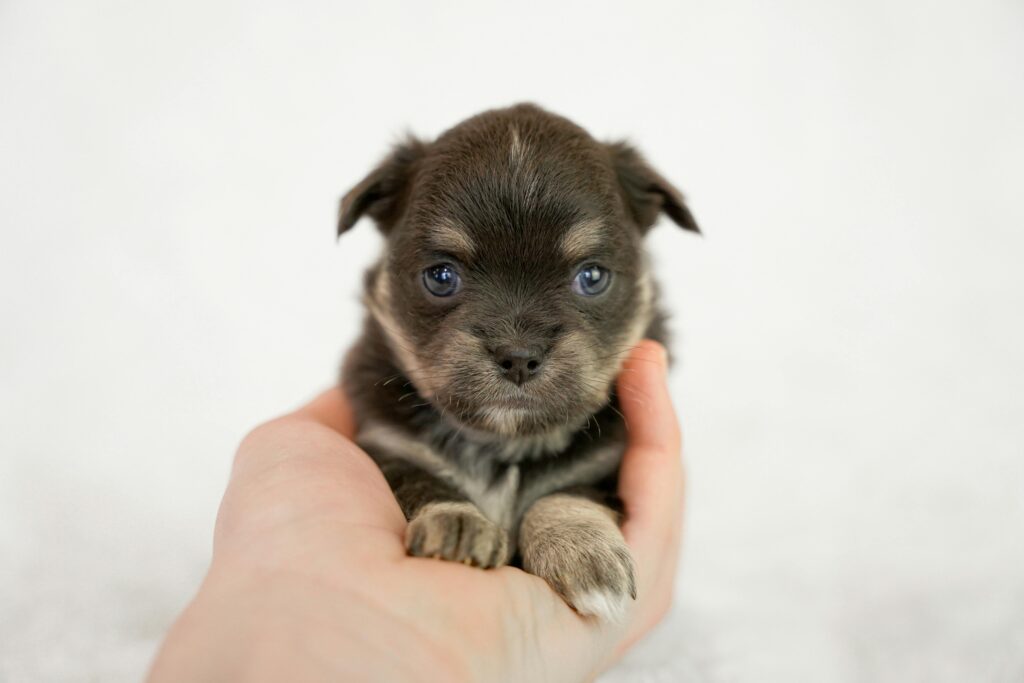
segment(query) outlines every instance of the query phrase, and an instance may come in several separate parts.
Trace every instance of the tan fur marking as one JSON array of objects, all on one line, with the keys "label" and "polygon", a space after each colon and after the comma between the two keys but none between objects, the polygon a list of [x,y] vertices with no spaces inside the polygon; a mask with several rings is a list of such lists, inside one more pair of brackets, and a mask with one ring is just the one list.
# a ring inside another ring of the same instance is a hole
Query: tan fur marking
[{"label": "tan fur marking", "polygon": [[615,513],[608,508],[588,499],[566,494],[555,494],[541,499],[532,505],[524,517],[520,529],[519,546],[525,570],[544,579],[572,606],[582,614],[593,615],[605,620],[615,620],[621,617],[630,598],[635,598],[636,591],[634,563],[616,522]]},{"label": "tan fur marking", "polygon": [[611,443],[594,449],[584,458],[579,458],[566,467],[555,469],[548,476],[532,479],[531,483],[520,491],[517,516],[521,514],[535,502],[553,492],[581,482],[596,482],[613,473],[620,463],[625,447],[623,443]]},{"label": "tan fur marking", "polygon": [[454,467],[426,444],[393,427],[375,422],[370,422],[359,431],[358,444],[377,448],[391,455],[405,460],[443,480],[455,482]]},{"label": "tan fur marking", "polygon": [[546,432],[524,436],[516,435],[508,436],[461,425],[459,428],[475,452],[486,453],[505,463],[515,463],[558,453],[568,447],[576,430],[582,427],[582,423],[566,427],[558,427]]},{"label": "tan fur marking", "polygon": [[410,378],[421,395],[429,399],[435,393],[420,369],[420,361],[409,347],[412,343],[407,340],[398,321],[391,313],[391,292],[386,270],[382,268],[378,271],[374,289],[366,301],[368,309],[380,325],[389,346],[398,362],[401,370]]},{"label": "tan fur marking", "polygon": [[483,567],[501,566],[508,562],[510,554],[508,532],[490,520],[474,505],[468,502],[439,502],[425,505],[409,523],[406,533],[406,548],[412,554],[423,557],[433,557]]},{"label": "tan fur marking", "polygon": [[505,528],[511,528],[516,510],[520,479],[519,467],[513,465],[506,468],[495,478],[490,462],[491,450],[483,446],[474,461],[480,466],[476,468],[463,468],[448,460],[420,440],[402,431],[381,423],[371,422],[361,430],[358,440],[360,444],[377,448],[391,455],[405,460],[442,480],[450,483],[465,494],[488,519]]},{"label": "tan fur marking", "polygon": [[597,350],[581,330],[572,330],[563,335],[557,346],[561,353],[565,353],[576,359],[580,369],[580,375],[589,379],[584,389],[588,394],[589,400],[594,403],[594,410],[607,401],[612,379],[617,373],[617,368],[609,372],[610,361],[615,358],[601,360]]},{"label": "tan fur marking", "polygon": [[605,506],[585,498],[568,494],[554,494],[540,499],[533,505],[524,518],[522,525],[524,534],[540,533],[552,530],[551,527],[561,527],[583,521],[594,524],[599,527],[619,533],[614,512]]},{"label": "tan fur marking", "polygon": [[604,234],[602,230],[603,223],[596,219],[585,219],[571,226],[561,240],[561,249],[567,260],[572,261],[582,260],[592,254],[600,247],[604,240]]},{"label": "tan fur marking", "polygon": [[645,265],[638,278],[637,285],[639,293],[634,316],[626,331],[622,337],[612,361],[596,364],[593,369],[593,376],[598,378],[597,385],[602,386],[609,385],[620,372],[623,364],[632,349],[643,339],[644,335],[651,323],[654,312],[652,308],[654,293],[649,273]]},{"label": "tan fur marking", "polygon": [[489,428],[500,434],[510,436],[515,436],[521,421],[521,416],[529,412],[523,409],[489,406],[479,410],[479,415],[485,422]]},{"label": "tan fur marking", "polygon": [[523,161],[525,154],[525,146],[521,140],[518,129],[514,124],[510,128],[511,139],[510,156],[511,162],[515,165],[519,165]]},{"label": "tan fur marking", "polygon": [[476,245],[463,227],[454,222],[446,220],[433,226],[430,231],[431,241],[438,250],[450,253],[458,257],[467,258],[473,256],[476,250]]},{"label": "tan fur marking", "polygon": [[[649,274],[645,268],[641,273],[636,284],[639,290],[639,300],[635,308],[636,313],[625,335],[625,342],[628,347],[634,347],[643,337],[652,320],[653,287]],[[615,374],[618,374],[619,367],[615,367]]]},{"label": "tan fur marking", "polygon": [[454,501],[446,501],[444,502],[429,503],[422,507],[416,516],[435,514],[439,512],[454,512],[479,515],[483,514],[471,503]]}]

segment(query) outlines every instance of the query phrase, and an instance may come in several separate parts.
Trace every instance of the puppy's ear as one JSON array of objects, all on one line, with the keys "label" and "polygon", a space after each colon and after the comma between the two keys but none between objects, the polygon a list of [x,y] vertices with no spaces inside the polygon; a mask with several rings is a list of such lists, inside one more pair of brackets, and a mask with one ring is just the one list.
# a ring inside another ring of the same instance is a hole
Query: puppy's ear
[{"label": "puppy's ear", "polygon": [[425,143],[411,136],[397,144],[388,156],[365,178],[341,198],[338,222],[338,232],[339,236],[350,228],[365,214],[373,218],[381,229],[386,231],[397,217],[403,199],[404,193],[418,160],[423,156],[426,147]]},{"label": "puppy's ear", "polygon": [[700,229],[678,190],[648,164],[639,152],[625,142],[616,142],[608,145],[613,165],[626,202],[627,209],[642,231],[646,232],[656,221],[662,210],[678,225],[685,229],[700,233]]}]

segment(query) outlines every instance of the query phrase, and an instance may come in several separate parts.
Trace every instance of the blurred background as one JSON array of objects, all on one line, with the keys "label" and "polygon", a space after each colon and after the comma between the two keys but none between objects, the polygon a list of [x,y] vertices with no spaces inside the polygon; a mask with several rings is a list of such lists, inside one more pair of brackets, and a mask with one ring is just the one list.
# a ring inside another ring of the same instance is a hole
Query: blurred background
[{"label": "blurred background", "polygon": [[483,109],[530,99],[573,119],[601,138],[629,137],[687,195],[706,236],[701,240],[663,223],[650,239],[676,332],[673,388],[687,436],[688,525],[676,605],[668,620],[603,681],[1019,682],[1024,679],[1024,74],[1024,6],[1017,0],[961,2],[574,2],[554,3],[134,2],[1,0],[0,10],[0,681],[138,681],[166,629],[194,592],[209,560],[212,526],[235,446],[247,430],[329,386],[360,324],[359,279],[380,245],[369,221],[335,242],[336,202],[406,129],[428,137]]}]

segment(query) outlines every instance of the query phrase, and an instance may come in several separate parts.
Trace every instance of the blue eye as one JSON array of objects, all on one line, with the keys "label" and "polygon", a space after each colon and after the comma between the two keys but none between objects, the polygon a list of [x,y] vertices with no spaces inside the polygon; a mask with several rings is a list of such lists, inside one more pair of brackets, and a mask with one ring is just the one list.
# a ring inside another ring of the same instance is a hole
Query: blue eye
[{"label": "blue eye", "polygon": [[573,281],[572,286],[573,291],[584,296],[595,296],[605,292],[610,284],[611,274],[607,269],[597,265],[589,265],[582,268],[576,275]]},{"label": "blue eye", "polygon": [[427,290],[433,295],[439,297],[447,297],[452,295],[459,289],[460,283],[460,277],[452,266],[448,264],[439,264],[427,268],[423,272],[423,283]]}]

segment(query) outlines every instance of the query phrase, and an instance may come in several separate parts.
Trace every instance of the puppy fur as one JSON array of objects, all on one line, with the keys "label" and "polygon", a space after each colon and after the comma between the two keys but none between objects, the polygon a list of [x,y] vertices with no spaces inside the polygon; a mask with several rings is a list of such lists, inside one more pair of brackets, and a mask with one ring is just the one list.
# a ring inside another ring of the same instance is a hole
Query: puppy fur
[{"label": "puppy fur", "polygon": [[[382,256],[365,276],[366,319],[362,336],[348,356],[341,377],[358,417],[358,442],[378,463],[408,520],[407,552],[487,568],[513,562],[543,578],[578,612],[613,620],[637,594],[633,561],[618,526],[621,509],[615,496],[617,473],[627,437],[613,388],[624,357],[642,337],[664,341],[665,332],[641,240],[662,212],[684,229],[699,231],[680,193],[626,143],[600,143],[572,122],[527,103],[470,117],[431,142],[410,138],[397,145],[387,158],[341,200],[339,236],[365,215],[373,217],[386,240]],[[607,287],[595,294],[578,284],[585,269]],[[440,296],[429,287],[446,287],[457,277],[455,290]]]}]

